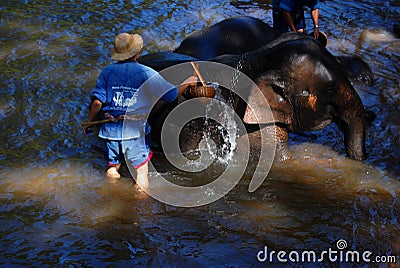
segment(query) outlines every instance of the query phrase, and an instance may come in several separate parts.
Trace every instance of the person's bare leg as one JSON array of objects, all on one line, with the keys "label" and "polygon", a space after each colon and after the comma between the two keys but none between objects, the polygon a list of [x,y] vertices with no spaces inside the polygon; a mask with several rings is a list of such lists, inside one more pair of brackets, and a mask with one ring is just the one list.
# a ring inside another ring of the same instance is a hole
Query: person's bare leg
[{"label": "person's bare leg", "polygon": [[136,169],[137,180],[137,184],[138,184],[140,188],[145,189],[146,189],[149,187],[148,176],[148,163],[145,164]]},{"label": "person's bare leg", "polygon": [[118,164],[115,166],[117,171],[118,173],[121,166],[121,164]]},{"label": "person's bare leg", "polygon": [[119,173],[119,170],[121,165],[119,164],[116,165],[111,167],[107,170],[106,174],[109,178],[114,179],[119,179],[121,177]]}]

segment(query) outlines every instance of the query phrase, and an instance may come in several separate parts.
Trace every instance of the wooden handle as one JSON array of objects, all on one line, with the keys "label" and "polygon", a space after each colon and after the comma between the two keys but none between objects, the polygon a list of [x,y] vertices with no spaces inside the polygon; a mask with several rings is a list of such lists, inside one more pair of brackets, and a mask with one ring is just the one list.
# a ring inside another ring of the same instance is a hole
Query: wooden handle
[{"label": "wooden handle", "polygon": [[204,88],[206,88],[206,84],[203,78],[194,62],[191,62],[193,68],[200,80]]},{"label": "wooden handle", "polygon": [[111,122],[113,122],[114,119],[105,119],[103,120],[99,120],[95,121],[85,122],[81,123],[81,126],[84,127],[95,125]]}]

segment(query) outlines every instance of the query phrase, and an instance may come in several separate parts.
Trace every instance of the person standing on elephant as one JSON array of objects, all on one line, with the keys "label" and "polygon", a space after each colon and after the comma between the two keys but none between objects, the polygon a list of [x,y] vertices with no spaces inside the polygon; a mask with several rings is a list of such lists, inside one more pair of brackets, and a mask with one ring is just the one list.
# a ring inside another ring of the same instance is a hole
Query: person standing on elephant
[{"label": "person standing on elephant", "polygon": [[311,16],[314,26],[314,31],[313,35],[317,40],[319,36],[319,27],[318,23],[319,15],[319,9],[320,5],[319,0],[273,0],[273,28],[277,29],[283,33],[290,31],[293,31],[303,33],[306,27],[304,13],[304,7],[307,6],[311,11]]},{"label": "person standing on elephant", "polygon": [[[120,178],[119,170],[125,153],[127,159],[136,171],[137,184],[142,188],[148,188],[148,163],[152,155],[149,145],[148,136],[150,129],[146,119],[149,112],[155,102],[159,99],[168,102],[172,102],[185,91],[189,85],[195,85],[199,78],[194,74],[187,78],[180,86],[176,87],[167,81],[153,69],[137,62],[137,57],[143,46],[143,38],[137,34],[121,33],[115,37],[111,58],[117,61],[104,68],[97,80],[96,86],[91,95],[91,102],[88,121],[92,121],[100,114],[104,114],[104,118],[112,121],[100,125],[99,137],[104,140],[107,148],[106,157],[109,167],[105,175],[113,179]],[[123,128],[123,119],[125,119],[127,127]],[[141,87],[147,81],[149,86]],[[84,132],[88,133],[88,128],[84,128]],[[129,110],[129,116],[125,113]]]}]

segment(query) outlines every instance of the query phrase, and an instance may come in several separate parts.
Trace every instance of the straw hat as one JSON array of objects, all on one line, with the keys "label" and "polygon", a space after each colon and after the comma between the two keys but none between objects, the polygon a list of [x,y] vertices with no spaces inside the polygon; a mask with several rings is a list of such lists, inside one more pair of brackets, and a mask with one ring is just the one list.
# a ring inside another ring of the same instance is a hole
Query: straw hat
[{"label": "straw hat", "polygon": [[118,61],[123,61],[133,57],[134,56],[139,53],[143,46],[143,40],[141,36],[137,34],[134,34],[122,33],[118,35],[117,35],[114,41],[114,48],[112,49],[111,58]]}]

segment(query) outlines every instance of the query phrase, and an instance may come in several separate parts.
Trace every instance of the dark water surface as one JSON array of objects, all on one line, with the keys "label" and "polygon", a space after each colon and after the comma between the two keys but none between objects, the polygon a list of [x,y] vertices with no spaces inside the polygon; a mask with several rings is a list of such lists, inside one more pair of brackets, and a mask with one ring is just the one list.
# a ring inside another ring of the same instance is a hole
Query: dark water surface
[{"label": "dark water surface", "polygon": [[[252,174],[246,174],[232,192],[212,204],[196,208],[177,208],[163,204],[137,191],[131,178],[112,183],[102,175],[105,168],[101,154],[95,149],[96,137],[84,138],[79,124],[87,118],[88,97],[102,68],[110,63],[110,51],[114,37],[118,32],[136,30],[145,40],[145,53],[173,49],[190,33],[233,16],[248,15],[258,17],[272,25],[271,2],[267,1],[122,1],[45,1],[6,1],[0,5],[0,133],[2,144],[0,148],[0,266],[20,265],[43,266],[104,266],[111,265],[165,267],[248,267],[269,266],[271,262],[259,263],[256,254],[266,246],[271,250],[300,251],[311,250],[321,252],[330,248],[337,250],[336,243],[340,238],[347,242],[346,250],[371,251],[373,256],[400,256],[399,212],[400,208],[400,119],[400,41],[392,32],[394,25],[400,25],[400,5],[398,1],[351,0],[322,2],[320,26],[329,36],[328,48],[334,55],[359,55],[369,64],[375,75],[375,85],[371,87],[361,86],[356,87],[365,105],[378,115],[367,131],[367,160],[363,162],[351,161],[344,156],[342,135],[335,125],[305,137],[292,135],[290,143],[295,158],[282,164],[274,164],[268,178],[255,193],[246,191]],[[345,262],[330,262],[326,257],[325,262],[311,264],[315,266],[352,266]],[[275,259],[275,266],[306,266],[310,263],[280,263]],[[179,180],[183,174],[166,171],[166,175]],[[161,160],[161,156],[156,154],[154,161]]]}]

